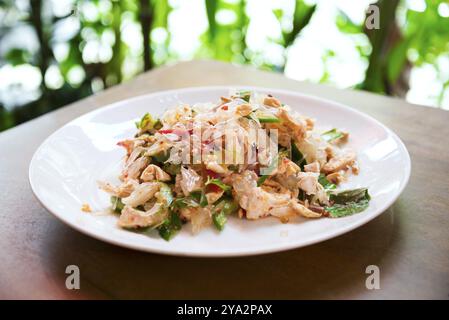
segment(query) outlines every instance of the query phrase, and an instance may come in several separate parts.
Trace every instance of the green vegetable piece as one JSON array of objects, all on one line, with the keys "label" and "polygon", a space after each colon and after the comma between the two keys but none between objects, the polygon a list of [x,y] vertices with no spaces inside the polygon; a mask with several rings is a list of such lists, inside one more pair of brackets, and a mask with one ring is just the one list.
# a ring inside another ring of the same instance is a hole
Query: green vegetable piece
[{"label": "green vegetable piece", "polygon": [[321,134],[321,136],[325,141],[330,142],[338,139],[344,137],[344,133],[334,128]]},{"label": "green vegetable piece", "polygon": [[212,215],[213,222],[216,228],[220,231],[224,230],[224,226],[227,221],[227,215],[229,215],[237,211],[239,207],[237,203],[231,199],[226,198],[221,200],[220,200],[213,210],[215,211]]},{"label": "green vegetable piece", "polygon": [[330,207],[326,207],[325,209],[329,214],[331,217],[336,218],[348,216],[364,211],[369,205],[369,201],[367,200],[362,200],[358,202],[350,202],[346,204],[334,204],[334,205]]},{"label": "green vegetable piece", "polygon": [[195,200],[201,207],[206,207],[208,204],[207,199],[205,196],[204,190],[202,191],[195,191],[190,193],[191,198]]},{"label": "green vegetable piece", "polygon": [[296,145],[296,144],[293,140],[291,143],[291,156],[292,156],[291,160],[295,163],[303,170],[305,164],[306,166],[307,162],[305,158]]},{"label": "green vegetable piece", "polygon": [[251,91],[240,91],[236,93],[238,94],[237,95],[243,100],[247,102],[251,101],[250,100],[251,95]]},{"label": "green vegetable piece", "polygon": [[222,231],[227,221],[227,218],[223,211],[222,211],[218,213],[214,213],[212,216],[212,219],[215,226],[219,231]]},{"label": "green vegetable piece", "polygon": [[180,217],[177,212],[170,211],[169,214],[168,218],[165,220],[163,224],[158,227],[158,231],[160,236],[165,240],[168,241],[173,238],[173,237],[182,227],[182,222]]},{"label": "green vegetable piece", "polygon": [[318,180],[319,183],[323,186],[326,191],[328,191],[336,189],[336,185],[332,183],[328,180],[324,174],[320,174]]},{"label": "green vegetable piece", "polygon": [[165,183],[161,182],[159,182],[160,186],[159,192],[159,196],[158,200],[159,200],[164,203],[163,204],[164,208],[168,208],[172,203],[174,199],[172,191],[170,187],[170,186]]},{"label": "green vegetable piece", "polygon": [[124,208],[124,204],[122,203],[121,198],[115,196],[111,196],[110,200],[112,205],[112,210],[117,213],[121,213],[122,209]]},{"label": "green vegetable piece", "polygon": [[279,123],[281,122],[279,118],[274,115],[270,113],[268,113],[256,112],[257,119],[258,119],[260,123]]},{"label": "green vegetable piece", "polygon": [[357,188],[359,189],[347,190],[339,192],[334,192],[330,194],[330,199],[334,204],[329,207],[324,208],[329,214],[330,216],[335,218],[347,216],[364,211],[368,207],[370,198],[367,188]]},{"label": "green vegetable piece", "polygon": [[178,209],[189,207],[198,207],[199,205],[200,204],[191,197],[183,197],[181,198],[176,198],[172,203],[172,207],[175,208],[180,208]]},{"label": "green vegetable piece", "polygon": [[370,200],[370,196],[367,188],[360,188],[356,189],[346,190],[338,192],[334,192],[330,194],[330,201],[331,199],[334,203],[341,204],[345,204],[349,202],[357,202],[363,200]]},{"label": "green vegetable piece", "polygon": [[149,113],[146,113],[141,119],[141,120],[135,123],[137,128],[140,129],[141,132],[144,132],[149,131],[153,129],[155,124],[157,121],[156,119],[155,121]]},{"label": "green vegetable piece", "polygon": [[218,178],[215,178],[211,179],[209,177],[205,184],[206,186],[211,184],[215,185],[219,187],[224,191],[228,191],[231,190],[231,186],[228,185],[222,182],[222,180]]},{"label": "green vegetable piece", "polygon": [[153,126],[154,129],[156,130],[160,130],[163,126],[160,120],[161,119],[157,119]]}]

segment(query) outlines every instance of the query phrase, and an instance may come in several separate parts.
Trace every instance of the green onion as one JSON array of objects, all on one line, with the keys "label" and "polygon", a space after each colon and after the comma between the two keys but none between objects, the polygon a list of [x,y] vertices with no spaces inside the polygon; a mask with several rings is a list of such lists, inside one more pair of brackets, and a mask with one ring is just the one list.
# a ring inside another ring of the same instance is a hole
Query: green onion
[{"label": "green onion", "polygon": [[110,200],[112,205],[112,208],[115,212],[120,213],[121,213],[122,209],[124,208],[124,204],[122,203],[121,198],[115,196],[111,196]]},{"label": "green onion", "polygon": [[318,180],[319,183],[323,186],[326,191],[328,191],[336,189],[336,185],[332,183],[328,180],[324,174],[320,174]]},{"label": "green onion", "polygon": [[251,101],[250,100],[251,95],[251,91],[238,91],[237,94],[241,99],[247,102]]},{"label": "green onion", "polygon": [[278,118],[274,115],[270,113],[257,112],[256,110],[255,114],[260,123],[277,123],[281,122],[279,118]]},{"label": "green onion", "polygon": [[341,138],[344,137],[344,133],[334,128],[321,134],[322,139],[328,142],[330,142]]},{"label": "green onion", "polygon": [[308,164],[303,154],[301,153],[296,144],[293,140],[291,143],[291,160],[298,165],[301,169],[302,170],[304,170],[304,165]]}]

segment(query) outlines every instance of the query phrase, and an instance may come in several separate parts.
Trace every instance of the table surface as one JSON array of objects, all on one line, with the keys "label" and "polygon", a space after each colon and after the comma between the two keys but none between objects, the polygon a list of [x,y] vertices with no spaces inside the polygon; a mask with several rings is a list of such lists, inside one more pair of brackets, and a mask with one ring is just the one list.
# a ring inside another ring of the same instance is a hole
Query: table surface
[{"label": "table surface", "polygon": [[[0,253],[0,299],[94,299],[98,298],[191,299],[382,299],[449,298],[449,112],[409,104],[404,101],[359,91],[341,90],[326,86],[294,81],[277,74],[211,61],[196,61],[163,67],[141,75],[131,81],[97,94],[0,134],[0,192]],[[48,135],[75,117],[118,100],[154,91],[202,85],[249,85],[289,89],[338,101],[369,114],[394,130],[405,143],[411,155],[412,171],[410,182],[401,196],[385,213],[360,228],[341,236],[315,245],[279,253],[248,257],[230,258],[197,258],[175,257],[144,253],[118,247],[93,239],[66,226],[43,208],[33,195],[28,182],[28,166],[33,153]],[[82,287],[78,290],[68,290],[65,286],[66,277],[65,270],[68,265],[77,265],[80,269]],[[368,290],[365,285],[367,265],[377,265],[380,270],[380,290]]]}]

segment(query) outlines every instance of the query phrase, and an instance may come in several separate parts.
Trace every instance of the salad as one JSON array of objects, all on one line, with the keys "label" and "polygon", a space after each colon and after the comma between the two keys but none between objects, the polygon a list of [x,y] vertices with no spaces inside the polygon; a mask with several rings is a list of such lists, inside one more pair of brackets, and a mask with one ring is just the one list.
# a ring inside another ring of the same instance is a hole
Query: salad
[{"label": "salad", "polygon": [[188,226],[194,234],[206,227],[212,226],[220,231],[224,229],[229,216],[233,215],[241,219],[254,220],[273,216],[285,224],[296,217],[315,218],[338,218],[361,212],[368,207],[370,198],[367,188],[338,190],[338,185],[359,171],[355,152],[345,147],[349,134],[338,129],[320,131],[315,128],[315,120],[299,114],[273,96],[249,91],[236,91],[214,103],[182,104],[166,111],[159,119],[147,113],[136,123],[137,131],[134,137],[118,142],[126,151],[122,172],[119,177],[121,184],[116,186],[106,182],[99,182],[99,187],[111,195],[111,209],[119,215],[118,224],[121,228],[138,229],[155,228],[164,240],[170,240],[181,228]]}]

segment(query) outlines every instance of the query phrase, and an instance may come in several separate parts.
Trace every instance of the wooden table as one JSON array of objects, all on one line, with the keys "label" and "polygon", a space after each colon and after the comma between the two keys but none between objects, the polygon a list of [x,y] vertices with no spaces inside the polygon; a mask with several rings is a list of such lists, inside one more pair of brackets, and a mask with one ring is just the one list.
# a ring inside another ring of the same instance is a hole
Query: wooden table
[{"label": "wooden table", "polygon": [[[280,75],[222,63],[199,61],[163,67],[142,75],[131,81],[80,101],[0,134],[0,209],[0,298],[55,298],[59,299],[98,298],[231,298],[235,299],[256,298],[380,299],[449,298],[449,112],[412,105],[400,100],[358,91],[344,90],[290,80]],[[154,91],[191,86],[228,85],[250,85],[290,89],[339,101],[369,114],[394,130],[406,144],[412,158],[412,174],[409,184],[399,199],[387,212],[360,228],[337,238],[316,245],[280,253],[249,257],[213,259],[172,257],[129,250],[98,241],[69,228],[46,211],[33,196],[28,181],[28,167],[32,154],[44,139],[56,129],[82,114],[118,100]],[[69,290],[65,288],[66,267],[72,264],[79,266],[81,273],[81,290]],[[377,265],[380,269],[380,290],[368,290],[365,286],[367,265]]]}]

